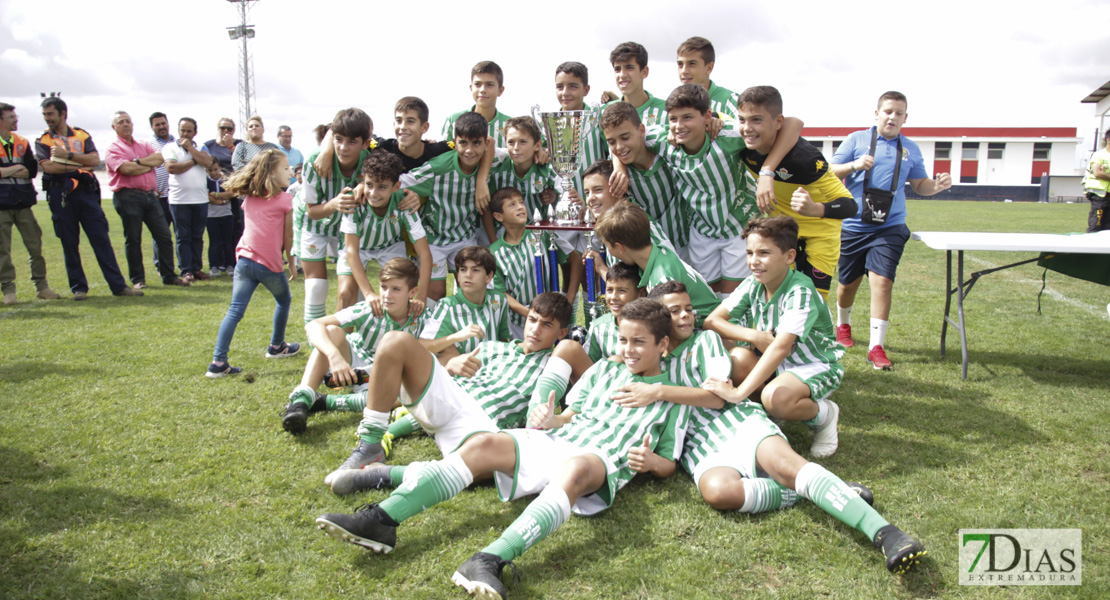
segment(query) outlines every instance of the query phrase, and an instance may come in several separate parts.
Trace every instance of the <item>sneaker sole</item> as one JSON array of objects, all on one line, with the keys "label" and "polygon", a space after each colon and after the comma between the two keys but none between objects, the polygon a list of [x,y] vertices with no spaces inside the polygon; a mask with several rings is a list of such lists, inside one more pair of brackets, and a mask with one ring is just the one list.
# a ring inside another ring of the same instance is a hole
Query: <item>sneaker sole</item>
[{"label": "sneaker sole", "polygon": [[299,353],[299,349],[297,352],[289,353],[275,354],[271,354],[268,352],[264,353],[265,358],[286,358],[295,356]]},{"label": "sneaker sole", "polygon": [[282,421],[282,426],[284,430],[294,435],[302,433],[307,429],[307,418],[300,415],[286,415]]},{"label": "sneaker sole", "polygon": [[916,566],[920,564],[922,558],[928,554],[928,550],[922,550],[909,553],[901,557],[901,559],[893,564],[888,563],[887,567],[889,571],[895,574],[901,575],[913,570]]},{"label": "sneaker sole", "polygon": [[872,366],[873,370],[877,370],[892,371],[893,369],[893,365],[880,366],[868,359],[866,362]]},{"label": "sneaker sole", "polygon": [[834,455],[838,449],[838,444],[839,406],[830,400],[827,402],[830,408],[830,413],[827,418],[826,427],[819,432],[822,433],[828,428],[832,428],[834,437],[831,441],[827,440],[820,442],[824,447],[818,448],[817,433],[815,431],[815,439],[810,451],[811,456],[818,458],[825,458]]},{"label": "sneaker sole", "polygon": [[317,518],[315,521],[319,529],[329,536],[342,541],[353,544],[380,554],[389,554],[393,549],[393,547],[352,534],[341,527],[323,518]]},{"label": "sneaker sole", "polygon": [[487,584],[477,581],[471,581],[457,571],[451,577],[451,581],[457,586],[462,587],[471,595],[482,600],[503,600],[503,596]]}]

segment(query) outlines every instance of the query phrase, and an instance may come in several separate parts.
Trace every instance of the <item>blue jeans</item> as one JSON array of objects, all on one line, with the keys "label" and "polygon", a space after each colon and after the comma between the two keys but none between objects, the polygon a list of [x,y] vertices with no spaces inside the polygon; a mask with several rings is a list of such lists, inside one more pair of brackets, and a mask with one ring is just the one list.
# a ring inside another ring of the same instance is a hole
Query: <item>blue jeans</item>
[{"label": "blue jeans", "polygon": [[187,273],[194,274],[198,271],[203,270],[203,248],[208,209],[208,204],[171,204],[170,207],[176,232],[176,241],[180,270],[183,275]]},{"label": "blue jeans", "polygon": [[238,324],[242,318],[253,294],[259,284],[265,286],[275,298],[276,304],[273,319],[273,327],[270,346],[279,346],[284,342],[285,332],[291,301],[291,295],[287,280],[284,272],[272,272],[263,265],[242,256],[235,265],[231,304],[220,326],[213,356],[213,362],[226,362],[230,344]]}]

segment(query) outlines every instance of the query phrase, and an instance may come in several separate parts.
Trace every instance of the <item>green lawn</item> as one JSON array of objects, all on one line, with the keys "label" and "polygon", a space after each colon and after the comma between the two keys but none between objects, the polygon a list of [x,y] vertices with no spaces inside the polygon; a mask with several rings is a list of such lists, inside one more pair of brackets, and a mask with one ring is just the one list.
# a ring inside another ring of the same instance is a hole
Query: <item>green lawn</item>
[{"label": "green lawn", "polygon": [[[323,536],[312,524],[316,516],[384,498],[382,491],[348,499],[333,496],[321,482],[349,453],[359,416],[347,413],[312,417],[306,434],[295,438],[281,431],[280,413],[306,359],[265,360],[273,299],[259,290],[233,341],[230,358],[247,375],[211,382],[202,376],[231,293],[228,277],[177,289],[153,285],[144,299],[112,298],[83,240],[86,271],[92,286],[87,303],[34,301],[18,233],[14,244],[21,304],[0,309],[0,598],[426,598],[459,597],[447,578],[462,561],[489,542],[523,510],[525,503],[501,504],[489,486],[480,486],[403,524],[395,552],[381,557]],[[1041,315],[1035,309],[1042,270],[1031,265],[986,276],[967,300],[971,361],[968,381],[959,380],[959,339],[950,335],[947,358],[938,357],[945,254],[910,241],[899,274],[887,350],[897,370],[874,373],[859,346],[846,355],[847,378],[834,397],[842,407],[840,451],[822,463],[831,471],[871,486],[882,515],[927,543],[930,558],[919,571],[903,577],[889,575],[870,542],[808,503],[754,518],[710,510],[681,471],[667,481],[637,480],[624,490],[613,508],[594,518],[572,518],[562,529],[517,561],[523,581],[509,589],[515,598],[712,598],[1109,597],[1110,358],[1106,358],[1108,288],[1050,273]],[[987,588],[958,586],[959,528],[1082,528],[1085,585],[1078,588]],[[914,230],[1081,232],[1088,206],[914,201],[910,208]],[[46,206],[39,204],[52,286],[66,293],[64,264]],[[409,438],[396,445],[394,460],[401,463],[437,457],[430,438]],[[1004,264],[1027,255],[971,252],[969,270]],[[868,294],[863,287],[854,316],[859,338],[866,344]],[[804,425],[788,424],[784,430],[803,455],[812,440]],[[297,282],[289,338],[299,341],[303,286]],[[121,264],[123,245],[118,217],[105,201]]]}]

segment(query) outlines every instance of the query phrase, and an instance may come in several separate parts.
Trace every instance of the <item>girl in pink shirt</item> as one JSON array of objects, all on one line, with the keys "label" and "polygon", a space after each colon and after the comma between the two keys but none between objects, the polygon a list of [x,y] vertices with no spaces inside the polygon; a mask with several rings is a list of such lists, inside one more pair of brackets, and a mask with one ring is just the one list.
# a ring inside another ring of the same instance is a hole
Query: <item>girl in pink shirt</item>
[{"label": "girl in pink shirt", "polygon": [[[231,303],[219,329],[212,360],[205,375],[211,379],[239,373],[243,369],[229,365],[226,355],[236,328],[244,313],[257,286],[262,283],[276,300],[271,341],[265,353],[266,358],[280,358],[296,355],[300,344],[284,342],[291,297],[288,281],[294,280],[296,276],[290,251],[292,247],[292,197],[283,190],[293,174],[283,151],[268,150],[259,154],[240,170],[230,175],[223,184],[224,190],[243,197],[244,232],[236,249],[237,262],[235,267]],[[283,246],[288,257],[289,273],[287,281],[282,263]]]}]

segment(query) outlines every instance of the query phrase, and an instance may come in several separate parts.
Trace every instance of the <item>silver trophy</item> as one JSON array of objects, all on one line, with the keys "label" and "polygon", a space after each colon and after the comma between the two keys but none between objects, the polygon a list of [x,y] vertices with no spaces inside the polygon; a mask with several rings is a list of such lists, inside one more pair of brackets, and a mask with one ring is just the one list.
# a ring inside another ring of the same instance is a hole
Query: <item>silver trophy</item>
[{"label": "silver trophy", "polygon": [[593,126],[593,121],[596,117],[595,111],[570,111],[540,112],[540,107],[536,105],[532,107],[532,116],[545,132],[553,169],[560,177],[563,193],[555,206],[555,214],[553,220],[557,225],[570,226],[583,224],[583,204],[571,200],[570,191],[573,187],[573,179],[580,169],[580,162],[583,140],[587,129]]}]

